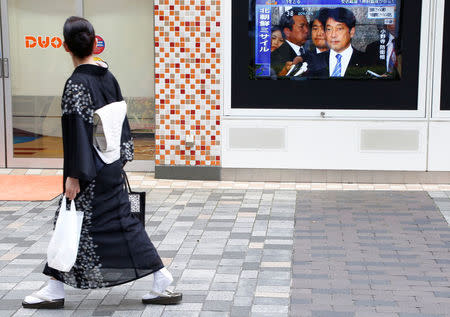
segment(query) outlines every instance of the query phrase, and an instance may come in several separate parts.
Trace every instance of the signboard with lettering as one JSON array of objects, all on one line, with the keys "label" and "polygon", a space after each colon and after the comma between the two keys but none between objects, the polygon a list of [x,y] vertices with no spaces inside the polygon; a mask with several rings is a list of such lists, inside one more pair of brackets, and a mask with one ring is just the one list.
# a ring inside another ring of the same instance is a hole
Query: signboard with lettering
[{"label": "signboard with lettering", "polygon": [[25,48],[43,48],[41,49],[50,48],[59,48],[61,47],[63,42],[61,38],[57,36],[34,36],[29,35],[25,36]]}]

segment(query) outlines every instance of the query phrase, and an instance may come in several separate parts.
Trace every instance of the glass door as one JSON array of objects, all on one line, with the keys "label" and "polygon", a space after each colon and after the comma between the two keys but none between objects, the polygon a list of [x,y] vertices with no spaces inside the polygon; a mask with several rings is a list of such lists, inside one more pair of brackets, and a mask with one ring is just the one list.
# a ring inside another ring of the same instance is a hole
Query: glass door
[{"label": "glass door", "polygon": [[134,140],[135,154],[135,160],[127,168],[142,170],[154,170],[155,144],[155,109],[154,76],[154,45],[153,0],[83,0],[83,15],[93,24],[97,35],[97,39],[100,44],[97,50],[96,57],[107,62],[110,70],[118,80],[123,95],[128,107],[128,117]]},{"label": "glass door", "polygon": [[5,110],[7,167],[31,167],[40,168],[51,167],[55,168],[62,167],[62,146],[60,116],[61,95],[65,81],[73,69],[71,59],[65,54],[62,44],[62,26],[68,16],[75,15],[80,12],[77,0],[61,0],[57,1],[47,0],[2,0],[2,28],[4,56],[9,60],[9,77],[5,79]]},{"label": "glass door", "polygon": [[[134,170],[154,170],[154,112],[154,52],[153,29],[153,1],[129,0],[39,0],[1,0],[3,52],[9,63],[9,77],[4,79],[5,107],[4,123],[0,123],[0,127],[5,127],[5,135],[2,139],[6,144],[6,167],[43,168],[62,168],[62,144],[60,118],[60,110],[61,96],[65,82],[73,70],[71,58],[64,50],[63,45],[62,28],[65,20],[72,15],[83,16],[92,22],[97,34],[98,46],[95,52],[97,58],[106,61],[121,85],[122,93],[128,105],[128,115],[135,143],[135,161],[126,166]],[[5,150],[5,144],[0,144],[1,148]]]}]

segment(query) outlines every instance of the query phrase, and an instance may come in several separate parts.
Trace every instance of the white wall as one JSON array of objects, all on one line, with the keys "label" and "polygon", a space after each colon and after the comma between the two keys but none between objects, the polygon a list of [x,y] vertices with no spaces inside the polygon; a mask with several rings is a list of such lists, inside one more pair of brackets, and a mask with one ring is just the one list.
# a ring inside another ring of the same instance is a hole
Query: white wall
[{"label": "white wall", "polygon": [[[295,120],[274,120],[266,119],[252,120],[248,119],[236,120],[227,118],[222,121],[223,141],[222,166],[226,168],[278,168],[301,169],[388,170],[403,170],[416,171],[425,170],[426,166],[427,142],[427,126],[426,122],[379,121]],[[264,149],[264,145],[269,136],[264,136],[264,129],[280,129],[284,132],[284,136],[280,137],[279,148]],[[233,130],[237,128],[247,129],[247,133],[243,134],[237,147],[232,136]],[[366,132],[372,133],[376,138],[363,138]],[[251,129],[262,129],[252,136]],[[254,148],[251,144],[258,144],[258,148]],[[245,142],[249,145],[245,149]]]},{"label": "white wall", "polygon": [[430,132],[429,155],[429,171],[450,171],[450,121],[442,121],[440,122],[432,122],[430,125]]},{"label": "white wall", "polygon": [[435,38],[434,49],[433,68],[434,72],[433,77],[433,89],[431,97],[433,102],[432,109],[432,119],[430,120],[429,151],[429,162],[428,167],[430,171],[450,171],[450,111],[440,111],[441,99],[441,89],[448,89],[448,87],[442,87],[441,79],[443,55],[442,53],[443,49],[444,34],[443,30],[444,24],[444,18],[445,0],[436,0],[436,15],[435,19],[434,30],[431,35]]}]

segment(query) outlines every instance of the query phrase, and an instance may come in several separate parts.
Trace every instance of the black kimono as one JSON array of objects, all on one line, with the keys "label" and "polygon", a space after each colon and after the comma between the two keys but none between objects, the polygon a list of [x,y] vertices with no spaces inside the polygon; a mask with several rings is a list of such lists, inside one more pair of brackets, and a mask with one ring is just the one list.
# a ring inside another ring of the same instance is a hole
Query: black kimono
[{"label": "black kimono", "polygon": [[139,220],[131,215],[128,194],[124,187],[124,180],[122,174],[125,163],[133,159],[133,144],[128,119],[124,120],[121,138],[120,159],[110,164],[103,163],[93,146],[93,121],[94,111],[108,104],[123,100],[119,86],[114,76],[105,67],[88,64],[84,64],[77,67],[66,83],[62,99],[62,122],[64,157],[64,184],[67,177],[79,178],[80,192],[75,199],[77,210],[84,211],[84,216],[78,253],[76,262],[70,272],[61,272],[46,265],[43,273],[71,286],[82,289],[108,287],[128,282],[155,272],[163,268],[163,263]]}]

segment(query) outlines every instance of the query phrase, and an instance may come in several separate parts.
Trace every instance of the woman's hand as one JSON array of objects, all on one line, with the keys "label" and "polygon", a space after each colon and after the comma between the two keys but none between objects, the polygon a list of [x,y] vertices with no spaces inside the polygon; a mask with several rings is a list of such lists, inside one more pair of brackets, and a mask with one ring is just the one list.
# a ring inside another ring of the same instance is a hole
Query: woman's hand
[{"label": "woman's hand", "polygon": [[75,199],[76,195],[80,192],[79,180],[77,178],[67,177],[65,187],[66,191],[65,192],[66,197],[70,200],[71,200]]}]

